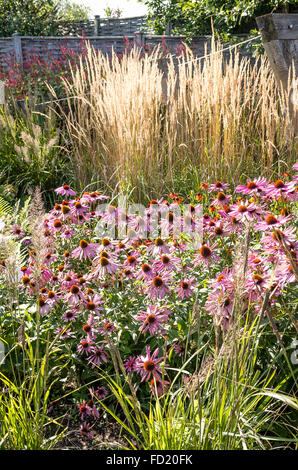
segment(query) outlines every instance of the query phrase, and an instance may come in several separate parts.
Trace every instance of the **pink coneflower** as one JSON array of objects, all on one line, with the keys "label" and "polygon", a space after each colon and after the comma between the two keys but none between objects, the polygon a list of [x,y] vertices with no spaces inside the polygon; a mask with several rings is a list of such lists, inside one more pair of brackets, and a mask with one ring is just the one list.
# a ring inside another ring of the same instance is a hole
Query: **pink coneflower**
[{"label": "pink coneflower", "polygon": [[227,290],[223,288],[219,288],[214,290],[210,293],[205,305],[206,310],[214,317],[216,322],[222,325],[223,329],[228,328],[229,320],[233,310],[234,298],[232,293]]},{"label": "pink coneflower", "polygon": [[94,326],[96,326],[97,322],[94,318],[92,314],[88,317],[87,323],[84,324],[82,328],[83,332],[87,335],[88,339],[92,342],[93,341],[95,337],[95,333]]},{"label": "pink coneflower", "polygon": [[98,386],[94,393],[94,394],[99,400],[103,400],[108,394],[108,393],[107,389],[103,386]]},{"label": "pink coneflower", "polygon": [[105,321],[102,327],[100,327],[99,331],[104,335],[109,334],[116,330],[116,328],[111,322],[107,321]]},{"label": "pink coneflower", "polygon": [[199,250],[198,254],[194,261],[197,265],[202,263],[208,265],[212,262],[214,262],[219,261],[219,257],[214,251],[215,246],[216,248],[216,243],[211,246],[207,245],[208,244],[203,244]]},{"label": "pink coneflower", "polygon": [[53,253],[49,252],[45,255],[44,260],[44,265],[48,266],[49,265],[56,261],[58,256]]},{"label": "pink coneflower", "polygon": [[148,280],[153,279],[155,276],[156,275],[151,266],[147,263],[143,263],[140,270],[137,275],[137,279],[139,280],[143,279]]},{"label": "pink coneflower", "polygon": [[100,367],[102,361],[103,362],[107,363],[108,362],[106,357],[103,351],[104,347],[103,343],[100,347],[95,347],[92,352],[92,355],[89,357],[88,362],[91,366],[92,368],[99,367]]},{"label": "pink coneflower", "polygon": [[19,225],[15,225],[13,226],[12,226],[10,230],[12,234],[19,238],[22,238],[24,235],[24,231]]},{"label": "pink coneflower", "polygon": [[101,256],[94,261],[97,266],[94,270],[89,277],[94,279],[98,277],[97,276],[101,277],[105,277],[107,274],[111,275],[115,273],[119,269],[119,265],[116,263],[110,258],[104,257],[106,256]]},{"label": "pink coneflower", "polygon": [[79,200],[77,200],[72,207],[71,210],[72,215],[76,217],[81,215],[84,216],[84,214],[88,211],[88,207],[83,205]]},{"label": "pink coneflower", "polygon": [[130,356],[124,363],[125,370],[128,372],[132,372],[136,370],[136,358],[132,356]]},{"label": "pink coneflower", "polygon": [[295,244],[296,238],[295,229],[291,227],[288,227],[282,230],[280,228],[276,228],[271,232],[265,236],[262,237],[261,242],[266,250],[275,250],[281,248],[284,242],[288,247],[288,248]]},{"label": "pink coneflower", "polygon": [[223,191],[223,192],[227,190],[229,186],[229,184],[220,182],[220,181],[215,182],[217,183],[211,184],[209,185],[208,190],[209,191],[217,192],[219,191]]},{"label": "pink coneflower", "polygon": [[82,438],[87,439],[93,439],[94,435],[94,433],[93,433],[90,425],[86,422],[85,422],[80,425],[79,433]]},{"label": "pink coneflower", "polygon": [[212,228],[212,235],[216,236],[217,237],[224,237],[230,235],[231,231],[229,231],[228,226],[228,224],[225,225],[221,222],[217,222]]},{"label": "pink coneflower", "polygon": [[173,347],[175,354],[181,357],[184,356],[186,348],[186,345],[184,344],[179,341],[175,343]]},{"label": "pink coneflower", "polygon": [[128,267],[133,268],[137,266],[138,264],[137,257],[140,256],[136,253],[128,256],[124,263],[124,266],[130,266]]},{"label": "pink coneflower", "polygon": [[51,311],[53,307],[51,303],[47,301],[45,297],[40,297],[39,300],[39,307],[41,316],[43,316]]},{"label": "pink coneflower", "polygon": [[105,196],[98,192],[86,192],[82,195],[81,200],[81,202],[84,204],[89,203],[91,204],[96,202],[99,200],[105,200],[110,198],[107,196]]},{"label": "pink coneflower", "polygon": [[151,298],[164,298],[166,294],[170,292],[168,285],[167,286],[168,277],[167,277],[159,275],[154,277],[149,285],[147,285],[148,288],[148,292]]},{"label": "pink coneflower", "polygon": [[50,231],[53,233],[59,232],[64,228],[63,223],[60,219],[53,219],[55,220],[51,220],[51,222],[49,226]]},{"label": "pink coneflower", "polygon": [[150,253],[151,251],[152,255],[160,255],[169,253],[169,247],[165,241],[161,238],[159,237],[155,239],[153,244],[150,246],[149,251]]},{"label": "pink coneflower", "polygon": [[164,333],[165,331],[162,325],[167,322],[168,322],[171,311],[166,309],[163,307],[149,305],[146,312],[141,310],[141,314],[137,316],[137,320],[141,321],[143,323],[139,329],[143,334],[149,331],[150,335],[157,333]]},{"label": "pink coneflower", "polygon": [[137,357],[136,364],[136,370],[140,373],[142,377],[141,382],[150,380],[152,375],[157,381],[162,381],[160,374],[162,374],[160,363],[164,360],[164,357],[157,358],[159,350],[158,347],[151,356],[150,346],[146,346],[146,354]]},{"label": "pink coneflower", "polygon": [[154,269],[158,272],[170,271],[177,270],[180,264],[180,262],[179,258],[165,254],[163,254],[160,259],[153,264]]},{"label": "pink coneflower", "polygon": [[226,195],[224,192],[220,191],[221,192],[218,192],[216,197],[211,203],[212,206],[219,206],[223,207],[229,204],[231,200],[231,196],[230,195]]},{"label": "pink coneflower", "polygon": [[97,294],[96,294],[91,297],[87,297],[85,300],[85,307],[91,314],[95,314],[100,315],[99,310],[103,310],[103,307],[100,305],[103,304],[103,301],[101,296]]},{"label": "pink coneflower", "polygon": [[236,192],[241,193],[245,195],[249,194],[254,194],[259,195],[265,192],[266,189],[268,185],[267,179],[259,177],[252,180],[247,180],[247,184],[245,185],[238,185],[236,188]]},{"label": "pink coneflower", "polygon": [[45,266],[41,266],[40,269],[41,281],[46,283],[47,282],[52,278],[53,274],[50,269]]},{"label": "pink coneflower", "polygon": [[243,200],[235,204],[231,205],[230,208],[229,216],[231,217],[235,217],[238,221],[247,221],[252,220],[254,215],[256,215],[257,211],[257,207],[255,203],[251,203],[248,201],[243,201]]},{"label": "pink coneflower", "polygon": [[[287,260],[279,266],[276,275],[281,285],[284,286],[285,284],[297,282],[296,276],[293,267],[291,263]],[[296,260],[296,265],[298,269],[298,263]]]},{"label": "pink coneflower", "polygon": [[66,322],[74,321],[76,318],[78,314],[79,313],[73,310],[68,310],[63,314],[62,319]]},{"label": "pink coneflower", "polygon": [[66,229],[68,230],[66,230],[60,235],[62,239],[70,239],[75,232],[73,231],[75,230]]},{"label": "pink coneflower", "polygon": [[193,295],[192,286],[193,288],[194,277],[190,278],[192,279],[184,279],[180,281],[179,282],[179,286],[177,294],[178,297],[182,298],[182,299],[191,297]]},{"label": "pink coneflower", "polygon": [[77,350],[80,354],[88,356],[92,353],[93,343],[90,341],[86,339],[82,340],[77,349]]},{"label": "pink coneflower", "polygon": [[287,200],[287,196],[291,194],[295,191],[295,183],[294,181],[290,182],[287,183],[282,180],[279,179],[272,184],[269,184],[265,191],[267,196],[268,196],[275,199],[282,197]]},{"label": "pink coneflower", "polygon": [[157,394],[158,397],[161,397],[167,390],[170,383],[170,382],[165,380],[163,381],[157,380],[154,378],[152,378],[150,382],[150,386],[151,392],[155,395]]},{"label": "pink coneflower", "polygon": [[59,301],[59,297],[56,292],[52,291],[54,290],[49,290],[47,293],[47,301],[53,305]]},{"label": "pink coneflower", "polygon": [[285,217],[283,216],[276,216],[272,214],[270,214],[263,220],[258,222],[254,227],[255,230],[264,231],[271,230],[277,228],[278,228],[282,225],[288,222],[291,218],[290,216]]},{"label": "pink coneflower", "polygon": [[61,337],[63,339],[64,339],[69,337],[71,333],[71,329],[66,329],[65,331],[65,328],[57,328],[55,331],[55,333]]},{"label": "pink coneflower", "polygon": [[71,304],[74,305],[80,302],[80,301],[84,301],[86,300],[84,295],[81,290],[79,286],[75,284],[74,284],[69,288],[69,292],[65,295],[65,300]]},{"label": "pink coneflower", "polygon": [[82,239],[79,243],[79,247],[74,250],[73,249],[72,256],[75,258],[83,259],[92,258],[94,257],[98,248],[99,244],[95,243],[88,243],[86,240]]},{"label": "pink coneflower", "polygon": [[56,188],[55,191],[58,194],[65,196],[72,196],[76,195],[75,191],[72,190],[69,186],[70,185],[63,185],[63,186]]},{"label": "pink coneflower", "polygon": [[87,404],[85,400],[83,400],[82,403],[77,405],[79,413],[79,415],[80,419],[84,419],[89,415],[90,417],[91,413],[91,409],[89,405]]},{"label": "pink coneflower", "polygon": [[103,222],[104,222],[110,225],[111,224],[115,224],[116,226],[118,216],[118,212],[119,212],[117,208],[113,206],[109,206],[106,210],[102,215],[102,218]]}]

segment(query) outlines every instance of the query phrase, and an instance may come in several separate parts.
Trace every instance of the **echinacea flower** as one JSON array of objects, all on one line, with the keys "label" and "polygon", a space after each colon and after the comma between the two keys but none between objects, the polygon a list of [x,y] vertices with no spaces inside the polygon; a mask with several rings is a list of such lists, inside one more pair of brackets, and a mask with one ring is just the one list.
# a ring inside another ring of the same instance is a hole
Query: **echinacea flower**
[{"label": "echinacea flower", "polygon": [[136,362],[136,370],[140,373],[142,377],[141,382],[145,381],[149,381],[152,376],[157,380],[161,382],[162,381],[161,376],[162,372],[160,364],[164,359],[164,357],[158,357],[159,347],[151,354],[150,350],[150,346],[146,346],[146,354],[138,356]]},{"label": "echinacea flower", "polygon": [[193,295],[192,286],[193,288],[194,277],[190,278],[192,279],[184,279],[179,281],[179,286],[177,294],[178,297],[182,298],[182,299],[191,297]]},{"label": "echinacea flower", "polygon": [[173,347],[175,354],[181,357],[184,356],[186,348],[186,345],[184,344],[179,341],[175,343]]},{"label": "echinacea flower", "polygon": [[101,363],[102,362],[103,362],[107,363],[107,359],[103,351],[104,347],[104,345],[103,343],[100,347],[96,347],[92,350],[92,354],[88,359],[88,363],[92,365],[90,366],[93,368],[97,366],[98,367],[100,367]]},{"label": "echinacea flower", "polygon": [[211,184],[209,185],[208,190],[209,191],[215,192],[222,191],[226,191],[228,189],[229,185],[230,184],[220,182],[220,181],[215,182],[217,183]]},{"label": "echinacea flower", "polygon": [[104,335],[110,334],[111,333],[116,330],[116,328],[111,322],[107,321],[105,321],[102,327],[100,327],[99,331]]},{"label": "echinacea flower", "polygon": [[92,258],[94,257],[98,248],[99,244],[95,243],[88,243],[86,240],[82,239],[79,243],[79,247],[74,250],[73,249],[72,256],[75,258],[83,259]]},{"label": "echinacea flower", "polygon": [[283,216],[276,216],[272,214],[270,214],[263,220],[258,222],[254,227],[255,230],[264,231],[271,230],[277,228],[286,223],[290,220],[290,216],[285,217]]},{"label": "echinacea flower", "polygon": [[101,256],[95,260],[94,264],[98,265],[97,266],[90,275],[89,278],[93,278],[95,279],[98,277],[105,277],[107,274],[111,275],[118,271],[119,267],[119,265],[110,258],[108,258],[105,256]]},{"label": "echinacea flower", "polygon": [[77,349],[77,350],[80,354],[88,356],[92,353],[93,343],[90,341],[86,339],[82,340]]},{"label": "echinacea flower", "polygon": [[153,279],[155,275],[155,273],[151,266],[147,263],[143,263],[140,270],[136,276],[138,280],[144,279],[149,280],[149,279]]},{"label": "echinacea flower", "polygon": [[245,201],[241,200],[236,204],[231,205],[230,208],[229,216],[231,217],[235,217],[237,220],[242,222],[252,220],[256,212],[257,207],[255,203],[250,203],[249,201]]},{"label": "echinacea flower", "polygon": [[65,322],[67,322],[74,321],[77,317],[78,312],[77,312],[74,310],[67,310],[63,315],[62,317]]},{"label": "echinacea flower", "polygon": [[63,339],[64,339],[70,336],[71,332],[71,329],[59,328],[58,327],[55,331],[55,333],[61,337]]},{"label": "echinacea flower", "polygon": [[210,293],[205,306],[206,310],[213,316],[217,324],[222,325],[223,329],[227,329],[229,322],[233,309],[234,301],[234,297],[232,293],[222,286],[219,288],[214,290]]},{"label": "echinacea flower", "polygon": [[82,420],[86,418],[86,416],[91,415],[91,409],[89,405],[87,404],[85,400],[83,400],[82,403],[77,405],[78,410],[80,419],[82,419]]},{"label": "echinacea flower", "polygon": [[169,381],[163,380],[158,380],[154,377],[155,378],[152,378],[150,382],[150,386],[151,392],[159,397],[160,397],[165,394],[165,393],[167,390],[170,383]]},{"label": "echinacea flower", "polygon": [[103,400],[108,394],[108,393],[107,389],[103,386],[98,386],[94,393],[94,394],[98,399],[99,400]]},{"label": "echinacea flower", "polygon": [[179,258],[167,254],[163,254],[159,260],[154,262],[153,266],[156,271],[158,272],[162,272],[166,271],[166,272],[170,271],[177,270],[180,264],[180,262]]},{"label": "echinacea flower", "polygon": [[10,230],[12,234],[19,238],[22,238],[24,235],[24,231],[19,225],[15,225],[13,226],[12,226]]},{"label": "echinacea flower", "polygon": [[212,206],[219,206],[223,207],[229,204],[231,200],[231,196],[229,195],[227,195],[223,192],[221,191],[217,193],[216,197],[211,203]]},{"label": "echinacea flower", "polygon": [[273,184],[269,184],[266,189],[265,191],[267,196],[271,197],[272,198],[277,199],[281,197],[285,199],[291,194],[295,191],[295,183],[294,181],[290,182],[287,183],[280,179],[277,179]]},{"label": "echinacea flower", "polygon": [[196,257],[194,261],[196,265],[197,264],[201,264],[202,263],[208,265],[211,263],[209,262],[214,262],[219,260],[219,256],[215,253],[214,248],[216,247],[216,243],[211,246],[207,245],[208,244],[203,244],[200,248]]},{"label": "echinacea flower", "polygon": [[164,276],[158,275],[152,279],[150,283],[146,283],[147,289],[148,292],[151,298],[164,298],[166,294],[170,293],[169,287],[167,283],[169,279],[168,276],[162,275]]},{"label": "echinacea flower", "polygon": [[72,196],[76,195],[75,191],[72,190],[69,186],[70,185],[63,185],[63,186],[56,188],[55,191],[58,194],[65,196]]},{"label": "echinacea flower", "polygon": [[245,185],[238,185],[236,188],[236,192],[241,193],[245,195],[250,194],[254,194],[258,195],[263,194],[267,187],[268,187],[268,183],[266,179],[264,178],[259,177],[252,180],[247,180],[247,184]]},{"label": "echinacea flower", "polygon": [[93,439],[94,433],[93,433],[90,425],[86,422],[85,422],[80,425],[79,433],[82,438],[86,439]]},{"label": "echinacea flower", "polygon": [[82,301],[84,301],[86,300],[84,295],[79,286],[75,284],[74,284],[69,288],[69,292],[65,295],[65,300],[70,303],[70,304],[75,305]]},{"label": "echinacea flower", "polygon": [[132,356],[130,356],[129,359],[126,360],[123,365],[124,365],[126,371],[129,372],[135,371],[136,367],[136,358]]},{"label": "echinacea flower", "polygon": [[39,300],[39,308],[41,316],[43,316],[51,311],[53,307],[51,303],[43,297],[40,297]]},{"label": "echinacea flower", "polygon": [[137,317],[137,321],[138,320],[142,322],[142,324],[139,329],[142,333],[146,333],[148,330],[151,336],[156,333],[164,333],[165,331],[163,327],[164,323],[168,322],[169,316],[171,311],[162,307],[157,306],[149,305],[146,311],[140,311],[140,313]]}]

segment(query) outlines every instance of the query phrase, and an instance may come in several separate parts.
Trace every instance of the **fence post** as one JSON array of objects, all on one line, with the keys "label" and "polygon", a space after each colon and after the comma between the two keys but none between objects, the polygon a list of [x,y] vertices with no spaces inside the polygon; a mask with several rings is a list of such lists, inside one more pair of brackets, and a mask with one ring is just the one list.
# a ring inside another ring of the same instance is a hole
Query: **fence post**
[{"label": "fence post", "polygon": [[5,103],[5,82],[1,81],[0,82],[0,105],[4,105]]},{"label": "fence post", "polygon": [[171,35],[172,30],[172,26],[171,22],[168,22],[166,26],[165,35]]},{"label": "fence post", "polygon": [[141,31],[136,31],[134,37],[134,47],[141,52],[144,41],[144,33]]},{"label": "fence post", "polygon": [[22,40],[20,35],[17,32],[13,34],[13,41],[15,57],[16,63],[20,65],[21,66],[23,65],[23,61],[22,44]]},{"label": "fence post", "polygon": [[[290,96],[288,107],[295,131],[298,136],[298,85],[297,81],[298,75],[298,14],[269,14],[255,18],[261,33],[264,47],[269,59],[272,68],[277,79],[285,90],[289,92]],[[295,77],[289,77],[290,69],[293,64],[292,72]],[[287,89],[289,84],[290,90]]]},{"label": "fence post", "polygon": [[99,15],[95,15],[94,31],[94,35],[97,36],[101,35],[100,34],[100,17]]}]

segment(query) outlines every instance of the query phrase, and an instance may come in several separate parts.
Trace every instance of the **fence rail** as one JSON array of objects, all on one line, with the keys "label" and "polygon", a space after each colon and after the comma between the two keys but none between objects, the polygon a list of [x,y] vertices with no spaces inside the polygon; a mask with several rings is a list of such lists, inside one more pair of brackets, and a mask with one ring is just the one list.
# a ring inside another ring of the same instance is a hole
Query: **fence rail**
[{"label": "fence rail", "polygon": [[[21,36],[15,33],[12,38],[0,38],[0,70],[4,71],[11,67],[12,62],[25,67],[34,56],[43,60],[45,59],[49,61],[58,60],[64,57],[68,54],[81,54],[86,48],[86,41],[95,49],[109,55],[114,51],[117,54],[122,54],[126,51],[130,50],[134,47],[138,48],[145,52],[149,52],[159,46],[164,55],[170,54],[178,56],[183,52],[183,43],[186,38],[181,36],[156,36],[140,32],[125,37],[121,36],[99,36],[79,37],[75,36],[61,37],[37,37]],[[190,44],[193,53],[195,57],[202,57],[211,50],[211,37],[195,37]],[[250,55],[248,52],[242,51],[242,55]]]},{"label": "fence rail", "polygon": [[94,19],[70,20],[62,20],[57,22],[57,27],[59,35],[64,36],[81,36],[83,32],[87,36],[126,36],[134,34],[137,31],[149,31],[149,28],[147,24],[148,18],[147,16],[140,16],[125,18],[102,18],[97,14]]}]

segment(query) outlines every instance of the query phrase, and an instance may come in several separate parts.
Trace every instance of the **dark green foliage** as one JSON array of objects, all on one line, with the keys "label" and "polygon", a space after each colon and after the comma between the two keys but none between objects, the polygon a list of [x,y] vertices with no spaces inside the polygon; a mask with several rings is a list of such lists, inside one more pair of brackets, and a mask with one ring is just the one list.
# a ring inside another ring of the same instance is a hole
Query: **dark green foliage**
[{"label": "dark green foliage", "polygon": [[287,1],[289,0],[142,0],[148,7],[155,32],[162,35],[165,32],[167,23],[170,22],[172,26],[172,32],[178,34],[184,34],[188,36],[211,34],[212,30],[212,22],[215,32],[220,35],[237,34],[244,34],[256,29],[255,17],[272,12],[298,12],[297,0]]}]

